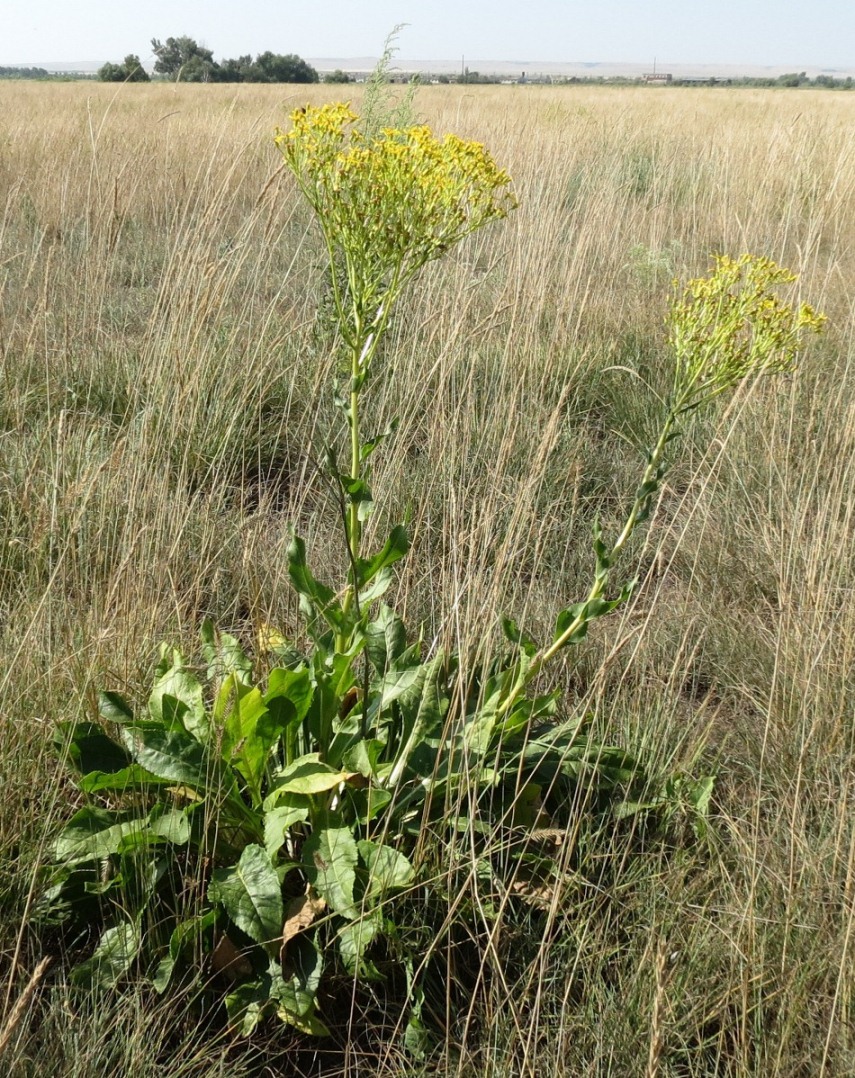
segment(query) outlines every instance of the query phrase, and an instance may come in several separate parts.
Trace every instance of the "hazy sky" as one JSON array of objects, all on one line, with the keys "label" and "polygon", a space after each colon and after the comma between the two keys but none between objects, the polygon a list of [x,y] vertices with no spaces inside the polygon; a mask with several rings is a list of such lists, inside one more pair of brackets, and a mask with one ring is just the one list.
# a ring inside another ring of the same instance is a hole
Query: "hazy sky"
[{"label": "hazy sky", "polygon": [[213,50],[216,58],[263,51],[295,52],[306,58],[376,56],[387,33],[397,22],[410,24],[400,35],[398,62],[426,59],[477,59],[582,62],[641,62],[704,63],[855,68],[855,2],[851,0],[563,0],[235,0],[0,0],[0,64],[81,60],[121,60],[129,51],[150,58],[150,39],[188,34]]}]

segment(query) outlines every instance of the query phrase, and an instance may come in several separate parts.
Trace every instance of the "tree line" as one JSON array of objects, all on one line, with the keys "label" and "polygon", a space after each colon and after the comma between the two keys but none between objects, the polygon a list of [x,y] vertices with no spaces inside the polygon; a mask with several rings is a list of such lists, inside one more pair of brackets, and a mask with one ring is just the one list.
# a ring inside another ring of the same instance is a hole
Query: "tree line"
[{"label": "tree line", "polygon": [[[318,72],[304,60],[295,54],[284,55],[266,51],[255,56],[246,55],[217,62],[211,50],[201,46],[190,36],[168,37],[164,43],[154,37],[151,43],[155,57],[154,72],[166,78],[188,82],[314,83],[319,81]],[[107,63],[97,72],[100,81],[117,82],[147,82],[151,79],[137,54],[128,54],[121,64]]]}]

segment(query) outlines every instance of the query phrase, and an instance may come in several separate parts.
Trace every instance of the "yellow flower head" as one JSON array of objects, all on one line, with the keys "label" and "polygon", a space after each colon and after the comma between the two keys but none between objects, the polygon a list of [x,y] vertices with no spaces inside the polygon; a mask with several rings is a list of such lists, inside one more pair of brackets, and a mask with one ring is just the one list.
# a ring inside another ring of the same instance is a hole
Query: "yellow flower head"
[{"label": "yellow flower head", "polygon": [[517,204],[510,188],[510,180],[481,144],[448,135],[438,139],[427,126],[383,129],[377,137],[366,140],[357,127],[358,118],[346,103],[307,107],[291,114],[292,129],[274,138],[301,189],[316,212],[331,248],[339,250],[366,281],[409,278],[421,267],[488,222],[505,217]]},{"label": "yellow flower head", "polygon": [[780,299],[773,289],[794,283],[797,276],[766,258],[745,254],[736,259],[721,255],[715,258],[713,270],[708,276],[691,280],[673,302],[668,316],[669,340],[677,359],[675,394],[685,396],[688,408],[729,388],[748,376],[792,370],[804,331],[820,332],[826,318],[805,303],[795,308]]}]

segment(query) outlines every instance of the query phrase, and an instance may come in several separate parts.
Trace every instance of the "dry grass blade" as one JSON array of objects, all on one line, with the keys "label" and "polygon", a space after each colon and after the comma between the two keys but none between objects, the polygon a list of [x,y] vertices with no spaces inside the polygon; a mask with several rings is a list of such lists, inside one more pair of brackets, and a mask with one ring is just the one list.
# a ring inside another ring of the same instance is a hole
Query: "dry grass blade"
[{"label": "dry grass blade", "polygon": [[1,1059],[14,1034],[41,980],[52,962],[51,957],[45,957],[39,962],[21,993],[8,1014],[0,1031],[0,1057]]}]

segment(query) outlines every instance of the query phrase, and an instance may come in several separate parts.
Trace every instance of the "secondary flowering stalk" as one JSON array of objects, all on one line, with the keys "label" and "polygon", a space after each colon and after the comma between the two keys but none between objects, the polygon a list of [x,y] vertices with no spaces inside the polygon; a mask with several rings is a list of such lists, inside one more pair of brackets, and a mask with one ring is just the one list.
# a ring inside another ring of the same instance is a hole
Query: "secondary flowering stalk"
[{"label": "secondary flowering stalk", "polygon": [[648,516],[666,469],[667,446],[680,434],[680,418],[748,378],[792,371],[805,332],[820,333],[826,318],[805,303],[793,308],[777,296],[773,289],[795,283],[797,276],[766,258],[744,254],[737,259],[717,255],[710,275],[689,281],[681,293],[675,293],[666,322],[675,362],[672,390],[656,443],[647,454],[647,462],[624,526],[611,547],[604,546],[598,534],[595,539],[597,569],[587,599],[561,613],[553,641],[534,653],[521,671],[499,711],[507,714],[534,678],[561,649],[584,638],[589,622],[621,605],[631,595],[635,582],[625,585],[617,599],[604,599],[612,566],[634,532]]}]

